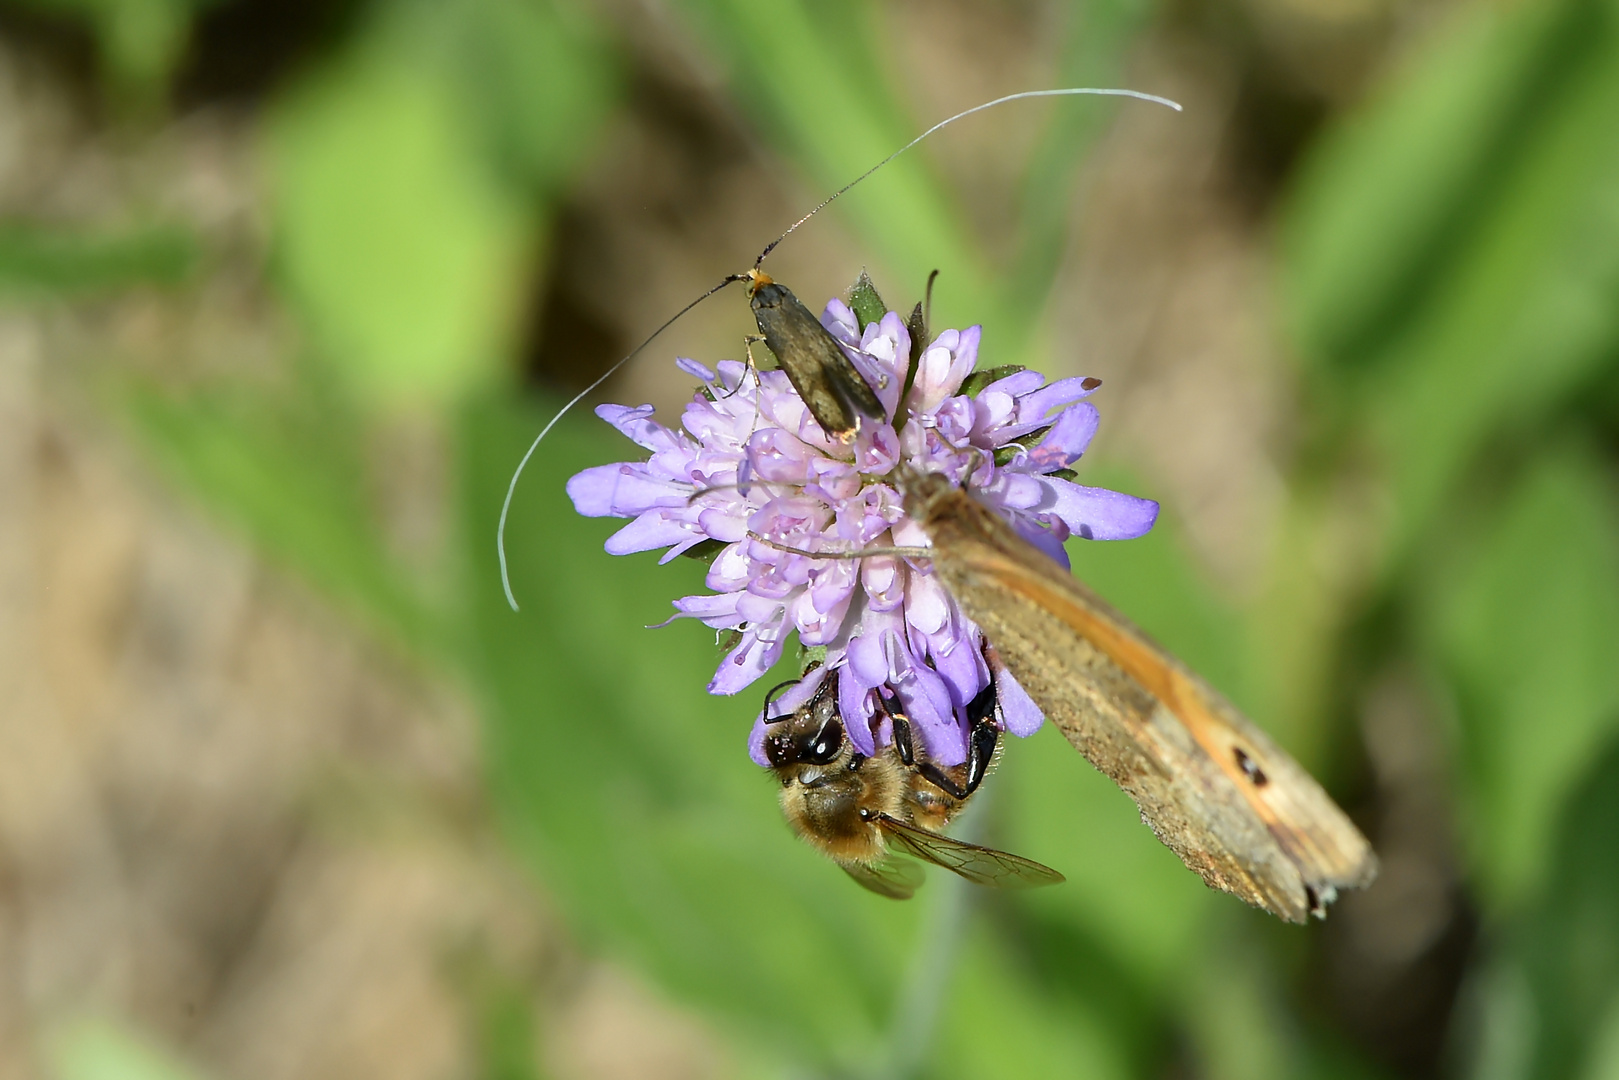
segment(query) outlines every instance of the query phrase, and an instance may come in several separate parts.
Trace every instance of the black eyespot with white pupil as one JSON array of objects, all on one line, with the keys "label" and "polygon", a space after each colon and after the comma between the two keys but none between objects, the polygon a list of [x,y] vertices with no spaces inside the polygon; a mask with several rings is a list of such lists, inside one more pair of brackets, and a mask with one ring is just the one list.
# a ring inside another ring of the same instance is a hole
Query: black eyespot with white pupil
[{"label": "black eyespot with white pupil", "polygon": [[1234,748],[1234,756],[1237,764],[1249,781],[1257,787],[1264,787],[1268,782],[1268,778],[1261,768],[1249,756],[1242,748]]}]

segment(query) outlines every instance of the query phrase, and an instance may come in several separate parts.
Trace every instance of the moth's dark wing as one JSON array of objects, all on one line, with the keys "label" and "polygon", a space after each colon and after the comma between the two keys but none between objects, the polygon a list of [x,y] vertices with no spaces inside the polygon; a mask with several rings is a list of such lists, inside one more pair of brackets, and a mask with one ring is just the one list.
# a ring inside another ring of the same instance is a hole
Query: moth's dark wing
[{"label": "moth's dark wing", "polygon": [[1063,883],[1066,879],[1061,873],[1031,860],[999,850],[968,843],[912,826],[886,815],[881,815],[880,823],[888,840],[897,850],[950,870],[975,883],[1008,889],[1027,888]]},{"label": "moth's dark wing", "polygon": [[836,438],[851,437],[857,425],[856,412],[876,419],[885,416],[882,404],[838,343],[814,315],[785,287],[772,283],[756,289],[751,303],[759,329],[793,386],[823,429]]},{"label": "moth's dark wing", "polygon": [[866,889],[883,896],[894,899],[909,899],[924,882],[924,872],[919,865],[908,860],[888,857],[878,863],[840,863],[845,872]]}]

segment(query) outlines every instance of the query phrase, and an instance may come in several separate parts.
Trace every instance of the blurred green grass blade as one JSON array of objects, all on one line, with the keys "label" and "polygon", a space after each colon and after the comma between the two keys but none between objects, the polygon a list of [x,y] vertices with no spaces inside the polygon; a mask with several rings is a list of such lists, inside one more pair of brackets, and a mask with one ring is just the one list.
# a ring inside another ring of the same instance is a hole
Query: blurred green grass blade
[{"label": "blurred green grass blade", "polygon": [[1196,969],[1187,972],[1181,1004],[1182,1022],[1186,1025],[1198,1074],[1211,1080],[1274,1080],[1303,1075],[1304,1051],[1300,1032],[1294,1027],[1276,981],[1277,970],[1257,931],[1274,929],[1267,916],[1228,908],[1213,924],[1213,931],[1198,950]]},{"label": "blurred green grass blade", "polygon": [[1453,14],[1453,24],[1376,94],[1375,100],[1322,139],[1303,164],[1282,215],[1283,292],[1297,336],[1310,356],[1345,364],[1364,364],[1375,357],[1389,335],[1422,307],[1458,259],[1472,222],[1495,203],[1515,161],[1520,161],[1547,106],[1546,89],[1566,62],[1582,5],[1565,3],[1471,8]]},{"label": "blurred green grass blade", "polygon": [[515,337],[534,233],[532,217],[484,156],[446,55],[453,6],[387,8],[360,42],[278,102],[267,126],[277,263],[286,287],[318,341],[319,351],[366,402],[415,403],[449,400],[491,379]]},{"label": "blurred green grass blade", "polygon": [[1584,756],[1585,767],[1570,777],[1570,795],[1563,810],[1553,853],[1553,866],[1543,900],[1528,920],[1521,952],[1535,1004],[1536,1020],[1533,1077],[1549,1079],[1590,1080],[1614,1076],[1619,1062],[1619,739],[1610,737],[1604,749]]},{"label": "blurred green grass blade", "polygon": [[928,1076],[1018,1080],[1029,1078],[1078,1076],[1093,1080],[1124,1080],[1135,1073],[1120,1032],[1081,999],[1046,995],[1004,940],[989,932],[985,920],[981,919],[955,946],[961,951],[958,968],[948,988],[939,987],[948,996],[934,1044]]},{"label": "blurred green grass blade", "polygon": [[1593,1028],[1593,1037],[1579,1080],[1619,1080],[1619,993],[1616,993]]},{"label": "blurred green grass blade", "polygon": [[84,1019],[66,1025],[52,1034],[48,1049],[51,1076],[56,1080],[197,1080],[201,1075],[142,1035],[119,1024],[103,1020]]},{"label": "blurred green grass blade", "polygon": [[[1160,106],[1092,98],[1048,103],[1050,119],[1032,155],[1021,190],[1018,253],[1004,293],[1013,325],[1033,324],[1047,305],[1054,280],[1073,239],[1070,228],[1077,175],[1094,143],[1123,110],[1156,109]],[[1090,3],[1069,5],[1053,14],[1068,21],[1056,86],[1123,87],[1125,61],[1156,8],[1154,0],[1094,0]]]},{"label": "blurred green grass blade", "polygon": [[[1019,901],[1035,922],[1045,948],[1068,957],[1076,965],[1096,966],[1098,955],[1125,983],[1144,996],[1162,993],[1178,972],[1182,959],[1209,915],[1213,894],[1146,827],[1134,802],[1110,780],[1092,767],[1054,728],[1008,745],[995,782],[1002,789],[1007,819],[1006,835],[995,844],[1050,865],[1068,877],[1066,884],[1030,893]],[[1051,979],[1081,977],[1077,972],[1052,972]]]},{"label": "blurred green grass blade", "polygon": [[[575,515],[562,489],[566,478],[583,467],[638,456],[638,449],[588,418],[569,418],[540,446],[516,494],[506,538],[520,615],[506,607],[494,562],[494,531],[507,476],[545,417],[491,401],[470,412],[463,427],[467,541],[474,570],[466,586],[471,622],[468,667],[486,704],[488,757],[495,796],[521,848],[534,858],[575,925],[607,954],[627,956],[675,993],[775,1038],[784,1054],[825,1061],[834,1045],[875,1041],[913,932],[914,908],[866,894],[789,834],[775,807],[776,782],[747,758],[746,735],[764,689],[729,699],[710,697],[703,689],[720,657],[711,631],[687,622],[656,631],[643,628],[670,615],[669,600],[700,589],[704,568],[685,559],[660,567],[651,555],[615,559],[601,551],[602,540],[623,522],[586,520]],[[783,1009],[797,1001],[817,1001],[815,1023],[781,1025]],[[837,962],[827,963],[827,942],[837,942]]]},{"label": "blurred green grass blade", "polygon": [[[1619,340],[1619,14],[1581,2],[1563,9],[1563,22],[1538,36],[1550,42],[1538,62],[1549,70],[1521,86],[1509,154],[1488,159],[1487,197],[1464,203],[1468,228],[1454,229],[1443,257],[1423,262],[1424,288],[1409,290],[1399,269],[1368,257],[1335,261],[1330,285],[1321,271],[1321,291],[1384,288],[1384,277],[1412,295],[1410,312],[1385,326],[1355,361],[1368,366],[1356,389],[1392,480],[1395,497],[1396,558],[1428,526],[1475,453],[1500,429],[1526,431],[1609,361]],[[1474,44],[1515,55],[1523,43],[1511,37],[1537,38],[1530,28],[1507,21]],[[1540,8],[1522,8],[1514,17],[1527,19]]]},{"label": "blurred green grass blade", "polygon": [[203,256],[199,240],[192,232],[177,226],[158,224],[115,230],[88,230],[28,222],[0,222],[0,296],[81,295],[108,292],[140,285],[178,286],[193,277]]},{"label": "blurred green grass blade", "polygon": [[605,119],[621,92],[616,56],[583,7],[560,0],[462,0],[456,42],[456,74],[470,105],[470,117],[486,131],[492,158],[508,167],[519,180],[544,194],[559,190],[589,153]]},{"label": "blurred green grass blade", "polygon": [[393,565],[373,524],[365,492],[363,458],[353,440],[356,419],[319,408],[297,416],[289,406],[275,407],[251,390],[178,393],[130,378],[105,388],[115,410],[129,420],[136,436],[173,478],[200,498],[209,510],[241,526],[268,555],[305,575],[390,637],[417,648],[442,649],[442,628]]},{"label": "blurred green grass blade", "polygon": [[[895,104],[891,90],[871,73],[885,68],[862,59],[882,56],[887,47],[872,17],[837,18],[842,6],[828,10],[797,0],[761,4],[748,0],[685,0],[681,5],[706,40],[710,53],[730,65],[729,76],[741,104],[753,116],[763,136],[803,169],[813,205],[888,156],[941,117],[914,120]],[[931,269],[942,269],[936,293],[936,325],[995,320],[991,281],[951,199],[928,165],[925,144],[895,160],[838,202],[837,211],[882,263],[877,278],[893,297],[918,295]],[[1007,325],[1002,348],[1017,349],[1023,329]],[[816,291],[800,285],[797,291],[813,295]]]},{"label": "blurred green grass blade", "polygon": [[1543,882],[1553,829],[1567,793],[1595,750],[1619,725],[1619,506],[1615,505],[1611,471],[1581,448],[1562,446],[1532,464],[1471,550],[1449,560],[1453,565],[1433,585],[1428,633],[1454,682],[1459,709],[1462,760],[1473,799],[1471,853],[1485,885],[1496,899],[1511,902],[1532,893]]},{"label": "blurred green grass blade", "polygon": [[70,15],[83,20],[93,31],[103,67],[111,82],[109,100],[115,111],[159,105],[168,81],[185,52],[192,21],[197,11],[219,0],[11,0],[20,6]]}]

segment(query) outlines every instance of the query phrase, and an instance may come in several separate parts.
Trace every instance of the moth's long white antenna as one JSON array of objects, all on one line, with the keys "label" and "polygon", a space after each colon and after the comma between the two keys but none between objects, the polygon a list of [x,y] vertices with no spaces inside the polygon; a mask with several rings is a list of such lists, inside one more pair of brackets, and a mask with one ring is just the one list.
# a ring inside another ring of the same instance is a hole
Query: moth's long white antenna
[{"label": "moth's long white antenna", "polygon": [[[829,204],[896,158],[945,126],[978,112],[1021,99],[1083,95],[1124,97],[1162,105],[1181,112],[1183,106],[1170,99],[1138,91],[1114,88],[1055,88],[1014,93],[979,105],[954,115],[934,125],[871,167],[827,198],[798,220],[765,248],[753,265],[757,268],[779,243]],[[638,354],[667,328],[698,304],[735,281],[744,279],[747,275],[731,275],[683,308],[659,327],[644,341],[574,397],[549,421],[535,438],[513,473],[504,499],[497,529],[497,548],[502,586],[508,603],[514,611],[520,610],[510,585],[508,567],[504,545],[504,532],[516,485],[524,469],[541,441],[564,415]]]},{"label": "moth's long white antenna", "polygon": [[1083,95],[1125,97],[1162,105],[1179,112],[1183,107],[1171,99],[1139,91],[1115,88],[1055,88],[1014,93],[979,105],[954,115],[934,125],[874,165],[831,195],[798,220],[779,237],[764,249],[755,264],[756,268],[782,240],[839,197],[899,156],[942,128],[968,116],[1013,101],[1032,98]]},{"label": "moth's long white antenna", "polygon": [[540,443],[561,418],[579,402],[597,389],[618,370],[637,355],[666,329],[690,310],[706,299],[741,277],[733,274],[684,307],[661,325],[639,345],[566,403],[541,430],[521,459],[511,477],[501,510],[497,531],[497,550],[502,585],[507,602],[513,611],[520,610],[510,584],[507,560],[504,548],[504,532],[516,485],[527,464]]}]

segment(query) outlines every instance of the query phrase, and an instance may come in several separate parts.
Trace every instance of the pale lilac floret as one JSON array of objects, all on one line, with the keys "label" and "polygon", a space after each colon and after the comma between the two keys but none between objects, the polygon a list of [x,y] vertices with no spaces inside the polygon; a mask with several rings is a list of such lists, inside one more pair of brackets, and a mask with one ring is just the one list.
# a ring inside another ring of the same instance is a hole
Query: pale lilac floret
[{"label": "pale lilac floret", "polygon": [[[806,702],[827,671],[839,670],[838,701],[853,745],[868,756],[892,737],[873,690],[897,695],[930,759],[948,767],[966,760],[967,706],[992,679],[981,636],[922,561],[879,555],[856,558],[816,558],[786,550],[846,553],[872,548],[928,546],[928,535],[904,513],[900,495],[883,480],[900,463],[951,476],[1066,568],[1063,542],[1071,536],[1100,540],[1134,538],[1151,529],[1159,507],[1151,501],[1050,475],[1069,468],[1084,452],[1097,429],[1098,411],[1085,400],[1099,383],[1074,377],[1047,384],[1039,373],[1019,370],[969,395],[960,390],[977,363],[981,328],[942,331],[923,352],[901,411],[911,344],[904,322],[892,312],[862,330],[849,307],[833,299],[821,319],[900,425],[864,420],[852,444],[828,438],[780,371],[756,373],[737,361],[720,362],[717,373],[689,359],[678,364],[706,385],[686,408],[679,431],[653,421],[650,407],[600,406],[596,413],[650,453],[648,460],[599,466],[574,475],[566,488],[580,514],[632,518],[605,545],[612,555],[665,548],[664,562],[709,539],[724,544],[710,564],[707,593],[675,600],[677,614],[738,635],[708,686],[712,694],[734,694],[747,688],[778,663],[793,631],[802,645],[825,647],[823,667],[775,698],[759,716],[750,739],[750,756],[763,766],[763,725]],[[1043,722],[1039,710],[1008,672],[996,671],[999,722],[1013,735],[1028,736]]]}]

